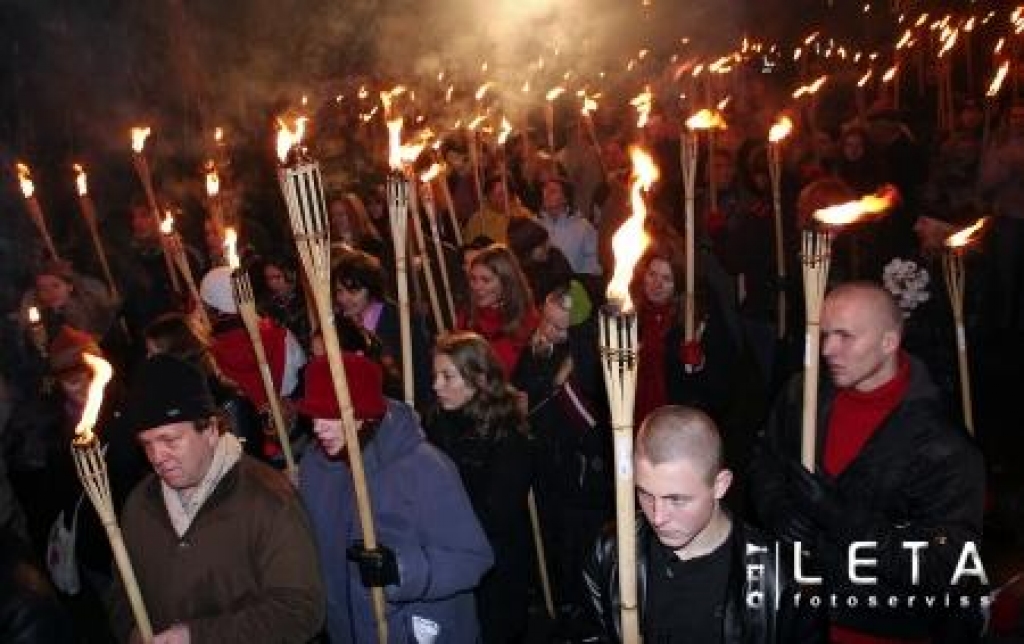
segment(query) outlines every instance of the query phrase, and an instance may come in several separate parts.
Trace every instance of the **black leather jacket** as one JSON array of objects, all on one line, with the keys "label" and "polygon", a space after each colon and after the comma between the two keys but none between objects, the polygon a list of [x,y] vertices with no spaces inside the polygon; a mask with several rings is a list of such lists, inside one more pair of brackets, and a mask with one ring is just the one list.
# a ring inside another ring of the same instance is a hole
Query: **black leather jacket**
[{"label": "black leather jacket", "polygon": [[[777,569],[774,545],[767,543],[761,535],[752,528],[734,520],[733,547],[723,625],[723,640],[725,644],[823,644],[825,640],[819,618],[805,610],[796,610],[791,599],[795,588],[786,566]],[[599,537],[585,565],[584,577],[594,615],[609,642],[621,642],[621,606],[619,590],[617,541],[613,529]],[[642,515],[637,516],[637,584],[639,616],[642,631],[647,600],[647,564],[650,547],[656,537]]]}]

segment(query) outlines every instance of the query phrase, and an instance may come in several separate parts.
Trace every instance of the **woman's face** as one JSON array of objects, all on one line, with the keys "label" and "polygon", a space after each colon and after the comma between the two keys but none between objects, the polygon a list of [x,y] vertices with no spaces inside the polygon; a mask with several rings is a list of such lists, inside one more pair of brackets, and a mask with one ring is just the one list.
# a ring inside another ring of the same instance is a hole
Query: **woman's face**
[{"label": "woman's face", "polygon": [[476,263],[470,269],[469,278],[472,297],[474,305],[481,308],[496,307],[502,300],[502,285],[497,275],[488,267],[481,263]]},{"label": "woman's face", "polygon": [[50,275],[39,275],[36,279],[36,293],[39,303],[46,308],[54,309],[63,307],[68,301],[72,292],[72,286],[64,280],[56,276]]},{"label": "woman's face", "polygon": [[433,388],[441,407],[446,410],[456,410],[461,408],[473,399],[476,393],[476,389],[464,379],[461,373],[449,355],[442,353],[437,353],[434,358],[434,373]]},{"label": "woman's face", "polygon": [[338,306],[344,315],[352,319],[356,319],[363,315],[370,303],[369,289],[363,288],[351,290],[343,284],[338,284],[335,291],[335,301]]},{"label": "woman's face", "polygon": [[273,295],[280,296],[289,293],[291,289],[291,285],[285,273],[277,267],[272,265],[269,265],[264,268],[264,277],[267,287]]},{"label": "woman's face", "polygon": [[675,294],[675,284],[671,268],[668,262],[662,259],[655,259],[650,262],[644,275],[643,287],[645,295],[650,302],[658,305],[665,304],[671,301]]}]

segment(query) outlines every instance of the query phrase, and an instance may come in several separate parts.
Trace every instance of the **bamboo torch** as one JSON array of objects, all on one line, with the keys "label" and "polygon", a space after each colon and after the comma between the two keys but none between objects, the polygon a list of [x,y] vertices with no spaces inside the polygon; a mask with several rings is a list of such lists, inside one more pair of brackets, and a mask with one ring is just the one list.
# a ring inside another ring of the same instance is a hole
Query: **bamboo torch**
[{"label": "bamboo torch", "polygon": [[[288,210],[290,222],[299,257],[310,284],[322,332],[336,398],[341,411],[342,425],[346,440],[362,537],[366,548],[373,550],[377,545],[370,499],[347,377],[344,367],[334,319],[332,303],[329,221],[319,166],[305,155],[304,150],[298,147],[302,127],[301,123],[294,129],[289,129],[282,122],[278,137],[277,149],[282,165],[279,171],[279,180]],[[382,587],[371,587],[370,591],[380,644],[388,642],[386,606]]]},{"label": "bamboo torch", "polygon": [[234,297],[241,317],[252,344],[259,368],[260,375],[271,416],[285,459],[287,474],[293,484],[297,483],[297,470],[284,417],[282,412],[279,395],[273,379],[259,327],[259,317],[257,313],[254,292],[247,272],[241,269],[240,262],[237,252],[237,233],[232,227],[225,230],[225,251],[228,267],[232,270],[231,279]]},{"label": "bamboo torch", "polygon": [[195,303],[197,314],[200,321],[206,329],[213,328],[202,302],[181,237],[177,233],[174,228],[174,216],[168,211],[160,226],[160,230],[164,241],[164,247],[172,256],[177,267],[184,279],[190,295]]},{"label": "bamboo torch", "polygon": [[106,280],[111,297],[116,300],[120,298],[99,233],[95,208],[91,198],[88,193],[87,175],[82,165],[76,163],[73,167],[76,173],[76,187],[81,213],[89,231],[92,242]]},{"label": "bamboo torch", "polygon": [[[440,299],[438,293],[429,251],[426,241],[419,210],[419,198],[418,185],[413,174],[410,163],[404,165],[404,171],[410,186],[409,195],[409,212],[412,220],[415,237],[416,247],[422,255],[422,262],[423,272],[428,292],[428,297],[436,328],[442,331],[447,331],[446,322],[441,310]],[[408,151],[413,162],[423,146],[419,145]],[[403,146],[404,151],[411,146]]]},{"label": "bamboo torch", "polygon": [[[152,177],[148,163],[144,153],[145,143],[152,130],[148,127],[132,127],[131,134],[133,155],[132,162],[143,188],[151,214],[157,226],[161,227],[162,223],[160,212],[152,182]],[[181,289],[174,267],[174,263],[170,251],[166,245],[162,245],[162,251],[164,256],[166,268],[172,288],[175,292],[180,293]]]},{"label": "bamboo torch", "polygon": [[965,269],[962,256],[970,244],[977,240],[977,235],[986,223],[986,218],[982,218],[970,226],[952,235],[945,240],[945,250],[943,254],[943,266],[946,285],[954,318],[964,422],[969,432],[973,435],[974,429],[970,375],[964,319]]},{"label": "bamboo torch", "polygon": [[696,275],[695,186],[697,159],[699,147],[699,132],[726,128],[725,123],[718,112],[710,109],[702,109],[686,120],[686,131],[682,135],[685,144],[681,146],[681,150],[685,181],[684,186],[686,202],[685,221],[684,227],[685,232],[686,276],[684,311],[684,335],[687,343],[696,339],[695,283]]},{"label": "bamboo torch", "polygon": [[768,164],[773,201],[777,287],[777,336],[780,340],[786,336],[786,270],[784,248],[783,225],[783,217],[781,201],[782,158],[781,151],[781,143],[792,131],[793,124],[790,118],[783,115],[770,129],[768,140]]},{"label": "bamboo torch", "polygon": [[804,381],[801,452],[801,464],[811,472],[815,469],[818,389],[818,377],[820,365],[820,317],[828,279],[833,237],[840,231],[842,226],[860,221],[871,215],[878,215],[894,205],[896,198],[895,188],[886,185],[877,194],[865,196],[858,200],[820,209],[814,213],[814,228],[803,231],[801,260],[803,272],[806,318],[804,363],[805,367]]},{"label": "bamboo torch", "polygon": [[446,256],[441,242],[437,218],[437,214],[433,189],[433,180],[440,174],[440,165],[435,163],[424,173],[419,177],[423,185],[422,201],[427,217],[437,258],[445,295],[445,301],[448,315],[446,319],[451,322],[452,327],[454,327],[456,312],[453,300],[452,289],[447,268]]},{"label": "bamboo torch", "polygon": [[594,97],[587,96],[583,93],[583,104],[581,110],[589,140],[602,171],[602,178],[607,180],[608,176],[608,172],[596,130],[592,113],[598,109],[598,105]]},{"label": "bamboo torch", "polygon": [[51,259],[55,261],[60,259],[49,231],[40,205],[35,195],[35,188],[28,165],[18,162],[16,167],[20,185],[25,201],[29,216],[36,227],[46,247]]},{"label": "bamboo torch", "polygon": [[389,163],[391,170],[387,178],[386,186],[388,201],[388,208],[395,256],[400,319],[400,333],[402,353],[403,390],[405,402],[410,405],[414,405],[414,376],[412,366],[411,316],[408,277],[408,255],[407,251],[408,237],[409,197],[410,188],[408,179],[402,171],[401,148],[401,138],[402,118],[387,120],[390,141]]},{"label": "bamboo torch", "polygon": [[115,562],[128,598],[138,632],[143,642],[152,642],[153,631],[144,603],[139,585],[134,573],[117,519],[111,493],[107,468],[97,436],[93,431],[102,403],[103,390],[112,376],[112,369],[109,363],[100,358],[87,353],[82,356],[93,373],[89,387],[87,400],[81,419],[75,429],[71,449],[78,476],[105,529]]},{"label": "bamboo torch", "polygon": [[614,273],[607,290],[609,304],[602,309],[600,319],[600,351],[613,428],[618,552],[618,573],[621,602],[622,641],[626,644],[639,644],[640,636],[636,581],[635,498],[633,454],[634,409],[638,360],[638,341],[637,318],[630,299],[628,286],[635,266],[643,253],[648,241],[644,228],[646,209],[643,193],[658,179],[658,170],[650,156],[634,146],[630,151],[633,163],[631,194],[632,215],[616,232],[612,241],[615,263]]},{"label": "bamboo torch", "polygon": [[545,96],[546,102],[546,128],[548,148],[552,164],[554,164],[556,151],[555,146],[555,119],[554,102],[561,94],[565,92],[565,88],[558,86],[549,90]]},{"label": "bamboo torch", "polygon": [[478,133],[478,129],[482,123],[486,120],[486,116],[476,116],[467,126],[468,135],[469,153],[478,205],[481,209],[484,205],[484,200],[483,181],[481,168],[480,151],[480,145]]},{"label": "bamboo torch", "polygon": [[223,229],[225,222],[220,194],[221,190],[220,181],[220,177],[215,162],[211,159],[206,162],[204,169],[205,185],[206,189],[208,210],[211,218],[218,230]]}]

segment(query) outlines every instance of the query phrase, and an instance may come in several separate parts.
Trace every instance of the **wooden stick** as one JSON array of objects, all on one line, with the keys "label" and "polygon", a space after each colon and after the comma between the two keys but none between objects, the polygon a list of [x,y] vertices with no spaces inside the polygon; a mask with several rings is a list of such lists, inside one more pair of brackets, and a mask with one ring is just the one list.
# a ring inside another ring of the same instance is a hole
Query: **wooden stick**
[{"label": "wooden stick", "polygon": [[178,234],[173,233],[164,233],[164,247],[166,252],[169,245],[173,250],[171,254],[177,267],[184,279],[189,293],[195,303],[196,311],[199,320],[207,330],[212,328],[211,322],[203,305],[184,247]]},{"label": "wooden stick", "polygon": [[151,642],[153,638],[153,631],[137,579],[136,579],[117,519],[111,494],[107,467],[96,439],[86,442],[73,441],[71,449],[78,475],[85,491],[96,511],[107,534],[114,560],[122,581],[139,634],[143,642]]},{"label": "wooden stick", "polygon": [[120,296],[110,268],[103,244],[98,229],[95,207],[89,195],[82,195],[78,198],[82,216],[86,223],[95,251],[108,286],[108,291],[113,299],[119,300]]},{"label": "wooden stick", "polygon": [[407,243],[409,187],[405,177],[400,173],[391,173],[387,180],[388,207],[392,233],[392,240],[395,254],[402,354],[403,390],[406,404],[414,405],[414,387],[412,361],[411,314],[410,310],[407,259]]},{"label": "wooden stick", "polygon": [[699,141],[697,131],[684,131],[680,136],[681,163],[684,179],[685,212],[684,233],[686,264],[684,311],[684,337],[687,342],[695,340],[695,187],[697,159]]},{"label": "wooden stick", "polygon": [[962,254],[956,250],[950,249],[943,254],[943,266],[947,290],[951,305],[955,323],[957,349],[964,423],[970,433],[974,435],[974,428],[970,374],[963,312],[965,285],[965,271]]},{"label": "wooden stick", "polygon": [[614,438],[614,454],[619,586],[620,592],[622,640],[624,644],[639,644],[640,638],[637,592],[635,492],[633,465],[633,435],[637,364],[637,319],[635,314],[604,310],[600,315],[601,331],[600,347],[604,377],[608,395]]},{"label": "wooden stick", "polygon": [[[348,450],[360,527],[365,547],[372,550],[377,547],[374,522],[348,382],[333,316],[330,275],[330,244],[328,219],[319,168],[315,163],[302,162],[280,170],[280,179],[299,256],[311,287],[323,337],[336,398],[341,411],[342,426]],[[370,587],[370,591],[380,644],[388,644],[386,606],[382,587]]]},{"label": "wooden stick", "polygon": [[261,379],[274,426],[285,458],[287,473],[293,484],[297,484],[297,469],[291,448],[290,440],[282,410],[278,391],[273,380],[259,326],[259,317],[256,310],[255,297],[248,274],[242,268],[236,268],[231,275],[233,291],[239,314],[242,319],[257,359]]},{"label": "wooden stick", "polygon": [[768,162],[773,198],[776,268],[778,282],[777,289],[777,337],[782,340],[786,334],[786,291],[785,287],[786,269],[784,251],[784,245],[781,197],[781,181],[782,169],[781,150],[778,142],[768,142]]},{"label": "wooden stick", "polygon": [[36,197],[32,196],[25,199],[25,203],[30,217],[37,229],[52,260],[57,261],[60,259],[51,235],[45,220],[42,210]]},{"label": "wooden stick", "polygon": [[820,315],[828,278],[831,246],[831,236],[829,232],[804,231],[802,242],[802,256],[806,317],[802,430],[801,451],[801,464],[812,473],[815,469],[817,420],[818,380],[820,361]]},{"label": "wooden stick", "polygon": [[469,150],[475,190],[477,198],[478,207],[482,208],[484,204],[483,184],[481,174],[479,139],[475,130],[470,130]]},{"label": "wooden stick", "polygon": [[528,506],[540,579],[542,587],[542,592],[546,609],[550,618],[555,619],[555,612],[552,592],[539,516],[534,491],[531,486],[528,495]]},{"label": "wooden stick", "polygon": [[442,172],[437,179],[441,186],[442,192],[456,242],[461,248],[463,241],[461,227],[455,209],[454,202],[448,182],[446,172]]},{"label": "wooden stick", "polygon": [[453,293],[448,273],[445,253],[441,242],[437,220],[437,214],[434,199],[432,184],[428,182],[425,186],[426,191],[423,198],[424,209],[426,213],[438,262],[446,298],[448,316],[447,320],[451,322],[450,328],[454,328],[456,317],[456,311],[453,299]]},{"label": "wooden stick", "polygon": [[[138,176],[143,187],[149,208],[158,230],[162,221],[159,207],[153,187],[151,175],[147,160],[141,153],[133,153],[132,160]],[[172,288],[176,293],[181,293],[181,289],[170,252],[166,247],[162,245],[162,251],[164,256],[166,268]]]},{"label": "wooden stick", "polygon": [[426,243],[418,206],[419,202],[417,189],[418,183],[414,176],[409,176],[407,180],[414,186],[409,192],[409,212],[413,222],[417,248],[422,254],[422,263],[425,280],[427,285],[429,301],[435,322],[435,328],[442,332],[447,331],[447,325],[441,310],[440,302],[436,287],[430,254]]}]

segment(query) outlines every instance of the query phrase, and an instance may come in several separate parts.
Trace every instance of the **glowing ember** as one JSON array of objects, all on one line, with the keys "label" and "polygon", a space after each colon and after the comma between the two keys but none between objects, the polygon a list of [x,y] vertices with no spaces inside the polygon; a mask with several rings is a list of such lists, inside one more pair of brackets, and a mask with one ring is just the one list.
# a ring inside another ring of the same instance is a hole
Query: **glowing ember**
[{"label": "glowing ember", "polygon": [[232,269],[238,269],[240,266],[240,260],[237,251],[237,231],[232,227],[227,227],[224,231],[224,240],[223,245],[228,266]]},{"label": "glowing ember", "polygon": [[653,96],[648,86],[644,92],[633,98],[629,103],[637,109],[637,128],[641,129],[645,127],[648,121],[650,112],[652,106]]},{"label": "glowing ember", "polygon": [[949,248],[954,249],[959,249],[977,241],[978,237],[976,234],[987,224],[987,217],[983,217],[970,226],[955,233],[950,236],[945,240],[944,245]]},{"label": "glowing ember", "polygon": [[83,353],[82,358],[93,374],[88,389],[87,399],[80,419],[74,430],[76,444],[89,445],[96,439],[93,432],[101,407],[105,388],[112,377],[113,370],[109,362],[97,356],[87,353]]},{"label": "glowing ember", "polygon": [[882,187],[876,194],[864,196],[857,200],[816,210],[813,218],[826,225],[835,226],[845,225],[868,219],[875,215],[880,215],[897,203],[898,191],[892,186],[887,185]]},{"label": "glowing ember", "polygon": [[607,296],[610,301],[621,302],[621,311],[625,313],[632,310],[632,302],[629,295],[629,285],[632,279],[634,268],[645,250],[649,240],[644,229],[644,223],[647,213],[643,195],[659,177],[659,171],[650,155],[638,147],[631,147],[629,151],[633,166],[631,181],[631,198],[632,216],[621,225],[612,238],[612,245],[615,262],[613,276],[607,288]]},{"label": "glowing ember", "polygon": [[75,179],[77,194],[81,197],[87,196],[88,192],[87,176],[82,165],[77,163],[73,164],[73,170],[75,171],[76,175]]},{"label": "glowing ember", "polygon": [[705,108],[699,111],[686,120],[686,127],[691,130],[727,129],[727,125],[719,112]]},{"label": "glowing ember", "polygon": [[503,116],[502,121],[501,128],[497,140],[499,146],[504,146],[512,130],[512,126],[506,117]]},{"label": "glowing ember", "polygon": [[769,141],[773,143],[777,143],[788,137],[793,128],[793,121],[787,116],[781,116],[777,122],[771,126],[769,133]]},{"label": "glowing ember", "polygon": [[161,221],[160,228],[161,233],[165,235],[170,235],[174,233],[174,218],[169,211],[165,213],[165,218]]},{"label": "glowing ember", "polygon": [[997,96],[1008,73],[1010,62],[1008,59],[999,67],[985,95],[990,98]]},{"label": "glowing ember", "polygon": [[41,317],[39,309],[35,306],[31,306],[28,310],[27,316],[29,324],[35,325],[40,323]]},{"label": "glowing ember", "polygon": [[215,164],[213,160],[208,160],[205,166],[206,189],[209,197],[215,197],[219,194],[220,186],[220,182],[218,173]]},{"label": "glowing ember", "polygon": [[428,170],[421,174],[420,179],[422,182],[427,183],[433,180],[440,175],[441,169],[441,165],[437,163],[433,163]]},{"label": "glowing ember", "polygon": [[34,184],[31,178],[30,170],[28,166],[20,162],[15,164],[22,193],[26,199],[31,199],[34,194]]},{"label": "glowing ember", "polygon": [[295,118],[295,124],[294,128],[289,128],[283,120],[278,117],[278,131],[276,147],[277,154],[281,163],[285,163],[291,150],[300,144],[305,132],[305,124],[308,119],[304,117]]},{"label": "glowing ember", "polygon": [[151,127],[146,126],[145,126],[131,128],[132,149],[136,153],[140,153],[144,150],[145,143],[151,132]]}]

